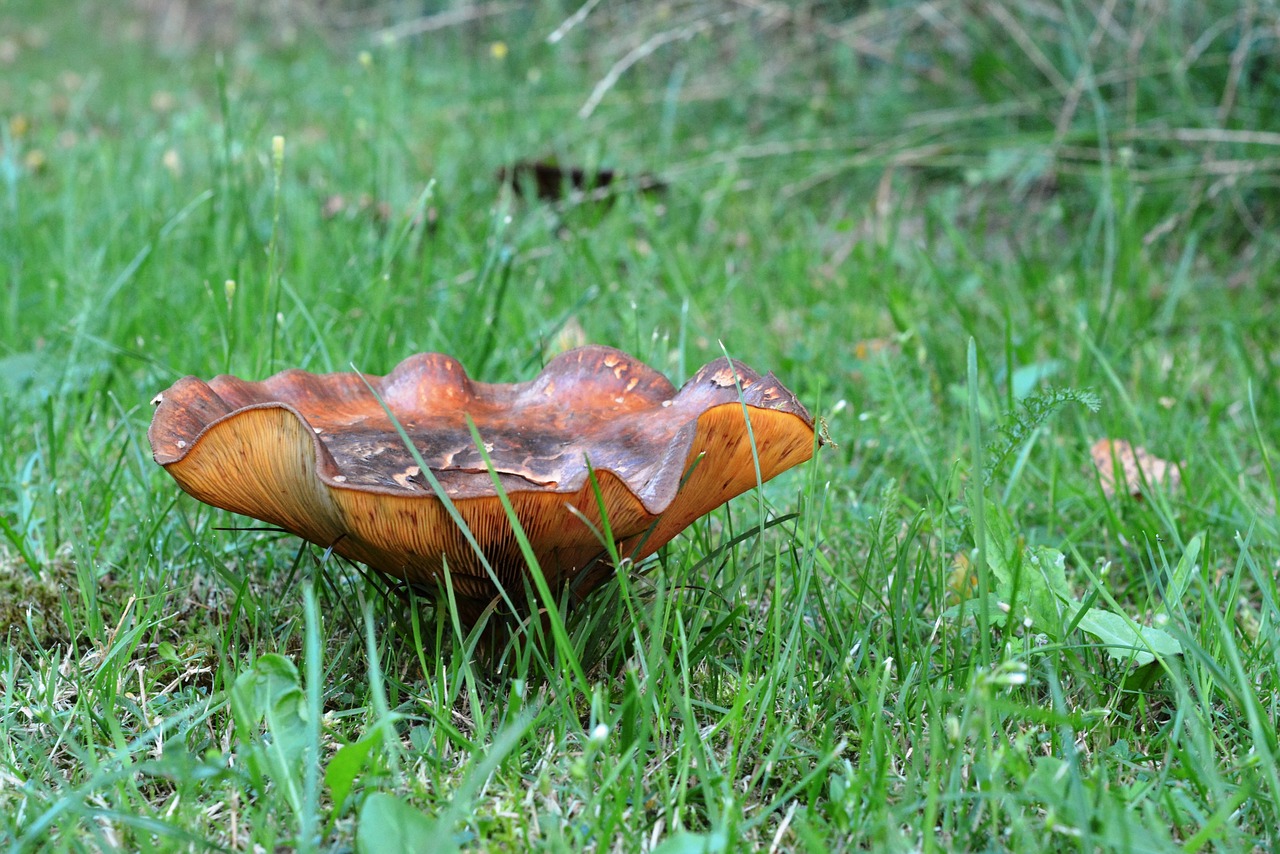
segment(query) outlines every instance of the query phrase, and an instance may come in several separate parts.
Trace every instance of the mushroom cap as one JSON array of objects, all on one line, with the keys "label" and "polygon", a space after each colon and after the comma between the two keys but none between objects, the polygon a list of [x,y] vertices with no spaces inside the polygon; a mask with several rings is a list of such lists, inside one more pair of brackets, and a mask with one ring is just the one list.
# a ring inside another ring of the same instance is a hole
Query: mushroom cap
[{"label": "mushroom cap", "polygon": [[[501,584],[519,591],[529,569],[466,420],[474,422],[489,458],[552,590],[571,582],[581,594],[610,574],[596,530],[601,529],[601,502],[621,554],[638,560],[654,552],[699,517],[756,485],[761,482],[811,458],[815,442],[813,419],[795,397],[774,378],[723,357],[703,367],[678,391],[663,375],[620,351],[599,345],[563,352],[528,383],[492,384],[470,380],[459,361],[436,352],[409,357],[384,378],[287,370],[258,383],[221,375],[207,382],[186,376],[160,395],[148,434],[154,457],[187,493],[204,503],[259,519],[407,583],[434,588],[447,567],[456,596],[480,608],[498,593],[482,563],[420,470],[371,387],[395,416],[475,537]],[[593,470],[603,501],[598,503],[590,476]]]}]

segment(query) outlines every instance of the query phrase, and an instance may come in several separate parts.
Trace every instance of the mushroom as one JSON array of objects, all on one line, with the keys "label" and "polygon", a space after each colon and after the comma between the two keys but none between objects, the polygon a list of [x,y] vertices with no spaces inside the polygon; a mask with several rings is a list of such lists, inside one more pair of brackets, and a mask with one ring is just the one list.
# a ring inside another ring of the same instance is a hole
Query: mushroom
[{"label": "mushroom", "polygon": [[[156,398],[157,407],[148,434],[154,457],[188,494],[205,503],[268,522],[380,572],[433,591],[447,569],[463,619],[473,619],[498,595],[493,576],[508,590],[520,591],[529,568],[493,483],[496,474],[550,587],[584,594],[613,572],[599,536],[602,504],[620,555],[638,560],[652,554],[696,519],[759,483],[811,458],[815,444],[814,421],[796,398],[774,378],[724,358],[704,366],[678,391],[664,376],[627,354],[601,345],[563,352],[528,383],[491,384],[470,380],[458,360],[436,353],[411,356],[384,378],[287,370],[258,383],[221,375],[208,382],[186,376]],[[417,462],[426,463],[493,569],[491,575]],[[413,441],[416,457],[397,432],[397,422]],[[471,422],[481,438],[484,455],[473,439]]]}]

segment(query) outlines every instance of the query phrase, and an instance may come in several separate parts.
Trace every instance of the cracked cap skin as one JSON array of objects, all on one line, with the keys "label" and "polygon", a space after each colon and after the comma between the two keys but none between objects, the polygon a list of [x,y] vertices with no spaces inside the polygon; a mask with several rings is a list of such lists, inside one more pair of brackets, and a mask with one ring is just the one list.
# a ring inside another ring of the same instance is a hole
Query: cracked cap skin
[{"label": "cracked cap skin", "polygon": [[[492,384],[470,380],[458,360],[436,353],[411,356],[384,377],[287,371],[257,382],[221,375],[207,382],[187,376],[155,398],[156,410],[148,433],[154,457],[188,494],[205,503],[266,522],[433,594],[447,569],[463,616],[474,618],[499,593],[484,563],[513,595],[523,589],[529,570],[484,458],[486,454],[552,590],[569,585],[581,596],[613,572],[598,533],[606,517],[620,555],[638,560],[650,555],[698,518],[758,484],[811,458],[816,443],[813,420],[796,398],[771,374],[762,376],[741,363],[722,358],[703,366],[679,391],[659,372],[618,350],[589,345],[560,354],[528,383]],[[383,408],[385,402],[480,545],[483,561],[453,520]],[[468,418],[480,434],[485,455],[473,440]]]}]

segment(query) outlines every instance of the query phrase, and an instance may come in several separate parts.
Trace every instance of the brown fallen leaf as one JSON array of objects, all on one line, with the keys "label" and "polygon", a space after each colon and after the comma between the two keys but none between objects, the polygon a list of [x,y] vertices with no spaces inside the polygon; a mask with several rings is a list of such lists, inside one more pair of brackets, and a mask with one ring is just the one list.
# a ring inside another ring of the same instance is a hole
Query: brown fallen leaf
[{"label": "brown fallen leaf", "polygon": [[536,198],[548,201],[564,200],[575,195],[582,196],[583,200],[602,201],[611,200],[615,194],[611,188],[615,181],[645,193],[663,193],[667,188],[664,182],[648,173],[625,177],[611,169],[590,170],[582,167],[561,166],[553,160],[521,160],[509,166],[501,166],[496,173],[497,182],[510,187],[517,195],[524,196],[527,189],[532,189]]},{"label": "brown fallen leaf", "polygon": [[[1170,490],[1178,488],[1181,480],[1180,464],[1167,461],[1150,454],[1145,448],[1132,446],[1128,441],[1102,438],[1093,444],[1090,453],[1104,493],[1109,498],[1116,497],[1120,487],[1133,498],[1141,500],[1143,485],[1160,486]],[[1117,467],[1123,479],[1123,484],[1117,483]]]},{"label": "brown fallen leaf", "polygon": [[948,601],[954,604],[960,603],[972,598],[977,589],[978,579],[969,554],[963,551],[959,551],[954,555],[947,580],[948,596]]}]

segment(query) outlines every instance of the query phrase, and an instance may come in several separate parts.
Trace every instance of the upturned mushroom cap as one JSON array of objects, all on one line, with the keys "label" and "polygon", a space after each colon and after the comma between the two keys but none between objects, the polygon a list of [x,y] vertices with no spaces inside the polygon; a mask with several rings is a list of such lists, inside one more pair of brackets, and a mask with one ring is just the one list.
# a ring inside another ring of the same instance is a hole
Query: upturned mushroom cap
[{"label": "upturned mushroom cap", "polygon": [[815,443],[813,420],[797,399],[774,378],[723,358],[706,365],[678,391],[664,376],[620,351],[596,345],[564,352],[529,383],[491,384],[469,380],[459,361],[440,354],[413,355],[384,377],[285,371],[258,383],[221,375],[208,382],[186,376],[160,395],[148,435],[154,457],[188,494],[205,503],[268,522],[393,577],[433,589],[447,565],[455,594],[475,608],[498,594],[482,563],[422,473],[365,378],[394,414],[468,526],[503,586],[519,591],[528,567],[466,420],[470,417],[551,588],[571,583],[581,594],[609,575],[597,534],[602,519],[589,472],[593,470],[620,554],[639,559],[655,552],[694,520],[757,484],[763,482],[811,457]]}]

